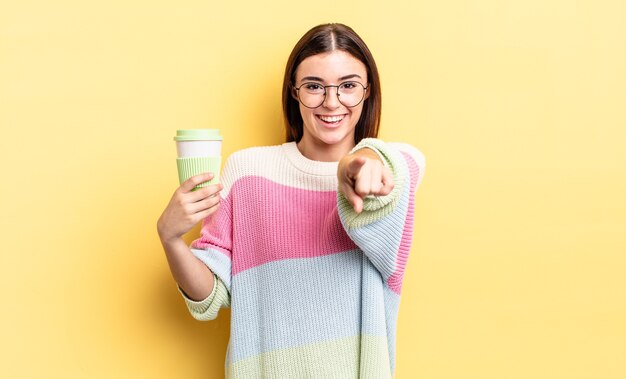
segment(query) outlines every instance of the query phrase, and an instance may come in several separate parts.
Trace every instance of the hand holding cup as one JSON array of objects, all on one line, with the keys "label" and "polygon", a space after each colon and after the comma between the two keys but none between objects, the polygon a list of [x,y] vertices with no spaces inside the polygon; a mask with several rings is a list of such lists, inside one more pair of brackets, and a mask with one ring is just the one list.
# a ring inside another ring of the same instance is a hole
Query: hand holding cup
[{"label": "hand holding cup", "polygon": [[221,184],[213,184],[206,187],[197,188],[198,185],[209,182],[214,178],[214,174],[210,173],[205,173],[193,176],[186,180],[181,185],[174,193],[169,203],[156,224],[160,238],[164,244],[177,238],[181,237],[195,226],[196,224],[216,211],[219,206],[220,198],[219,192],[223,189]]},{"label": "hand holding cup", "polygon": [[222,138],[218,129],[191,129],[187,130],[177,130],[175,138],[178,158],[177,164],[180,187],[175,191],[169,203],[157,223],[158,232],[162,242],[167,243],[181,237],[190,230],[199,222],[210,215],[218,208],[222,186],[219,182],[219,177],[221,162],[221,148]]}]

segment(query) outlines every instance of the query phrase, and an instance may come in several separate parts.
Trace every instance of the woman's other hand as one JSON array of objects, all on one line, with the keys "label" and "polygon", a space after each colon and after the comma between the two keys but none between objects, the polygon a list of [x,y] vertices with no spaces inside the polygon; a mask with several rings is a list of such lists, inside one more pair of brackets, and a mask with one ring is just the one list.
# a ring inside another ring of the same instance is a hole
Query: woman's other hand
[{"label": "woman's other hand", "polygon": [[193,192],[193,188],[200,184],[209,181],[215,176],[211,173],[206,173],[191,177],[181,184],[179,188],[175,191],[169,203],[160,217],[157,223],[157,227],[160,238],[163,244],[181,237],[195,226],[196,224],[216,211],[219,205],[220,199],[219,193],[223,188],[221,184],[216,184],[194,190]]},{"label": "woman's other hand", "polygon": [[352,206],[357,214],[363,210],[363,200],[367,195],[382,196],[387,195],[394,189],[393,175],[387,166],[385,166],[376,152],[368,148],[364,148],[346,156],[340,160],[338,167],[338,189],[346,198]]}]

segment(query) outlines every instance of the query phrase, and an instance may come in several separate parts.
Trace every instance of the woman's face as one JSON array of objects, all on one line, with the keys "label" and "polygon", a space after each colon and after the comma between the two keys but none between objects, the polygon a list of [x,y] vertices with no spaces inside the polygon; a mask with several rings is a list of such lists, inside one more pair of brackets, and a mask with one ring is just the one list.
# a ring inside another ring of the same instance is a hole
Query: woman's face
[{"label": "woman's face", "polygon": [[[354,138],[355,128],[362,112],[364,100],[354,107],[346,107],[338,100],[336,87],[328,87],[323,103],[319,107],[311,109],[306,107],[300,102],[300,110],[303,121],[303,136],[298,146],[305,155],[320,160],[337,160],[350,151],[354,146]],[[368,87],[367,71],[364,64],[345,51],[336,50],[331,52],[311,56],[303,60],[296,69],[295,82],[295,87],[301,87],[303,83],[314,83],[313,87],[333,85],[338,85],[347,81],[362,83],[363,87]],[[319,159],[325,152],[329,152],[333,156],[328,159]],[[298,95],[294,89],[294,98]],[[362,94],[363,89],[358,87]],[[366,98],[369,91],[364,94]]]}]

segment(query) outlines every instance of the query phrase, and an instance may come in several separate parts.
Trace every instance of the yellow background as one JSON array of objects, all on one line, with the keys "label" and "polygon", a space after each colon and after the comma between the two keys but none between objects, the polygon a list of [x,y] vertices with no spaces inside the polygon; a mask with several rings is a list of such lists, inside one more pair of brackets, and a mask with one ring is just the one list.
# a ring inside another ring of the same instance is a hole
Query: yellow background
[{"label": "yellow background", "polygon": [[626,4],[618,0],[336,1],[295,2],[160,1],[5,1],[0,4],[1,246],[0,376],[6,378],[220,378],[228,333],[228,311],[213,323],[199,323],[189,316],[171,278],[156,233],[156,220],[177,185],[173,136],[177,128],[219,127],[225,138],[225,155],[248,146],[283,142],[280,102],[281,80],[287,56],[300,35],[319,22],[338,21],[352,26],[367,41],[379,64],[384,87],[382,139],[407,141],[420,148],[428,158],[427,176],[418,194],[415,240],[406,276],[398,328],[397,378],[626,378]]}]

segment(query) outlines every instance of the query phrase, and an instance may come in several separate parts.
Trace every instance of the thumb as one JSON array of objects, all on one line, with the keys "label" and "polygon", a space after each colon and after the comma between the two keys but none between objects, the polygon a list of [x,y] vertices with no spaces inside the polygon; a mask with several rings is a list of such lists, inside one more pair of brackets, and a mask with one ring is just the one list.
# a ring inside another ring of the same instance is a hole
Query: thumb
[{"label": "thumb", "polygon": [[355,211],[357,213],[361,213],[361,212],[363,208],[363,200],[354,190],[351,186],[345,186],[343,189],[343,194]]}]

